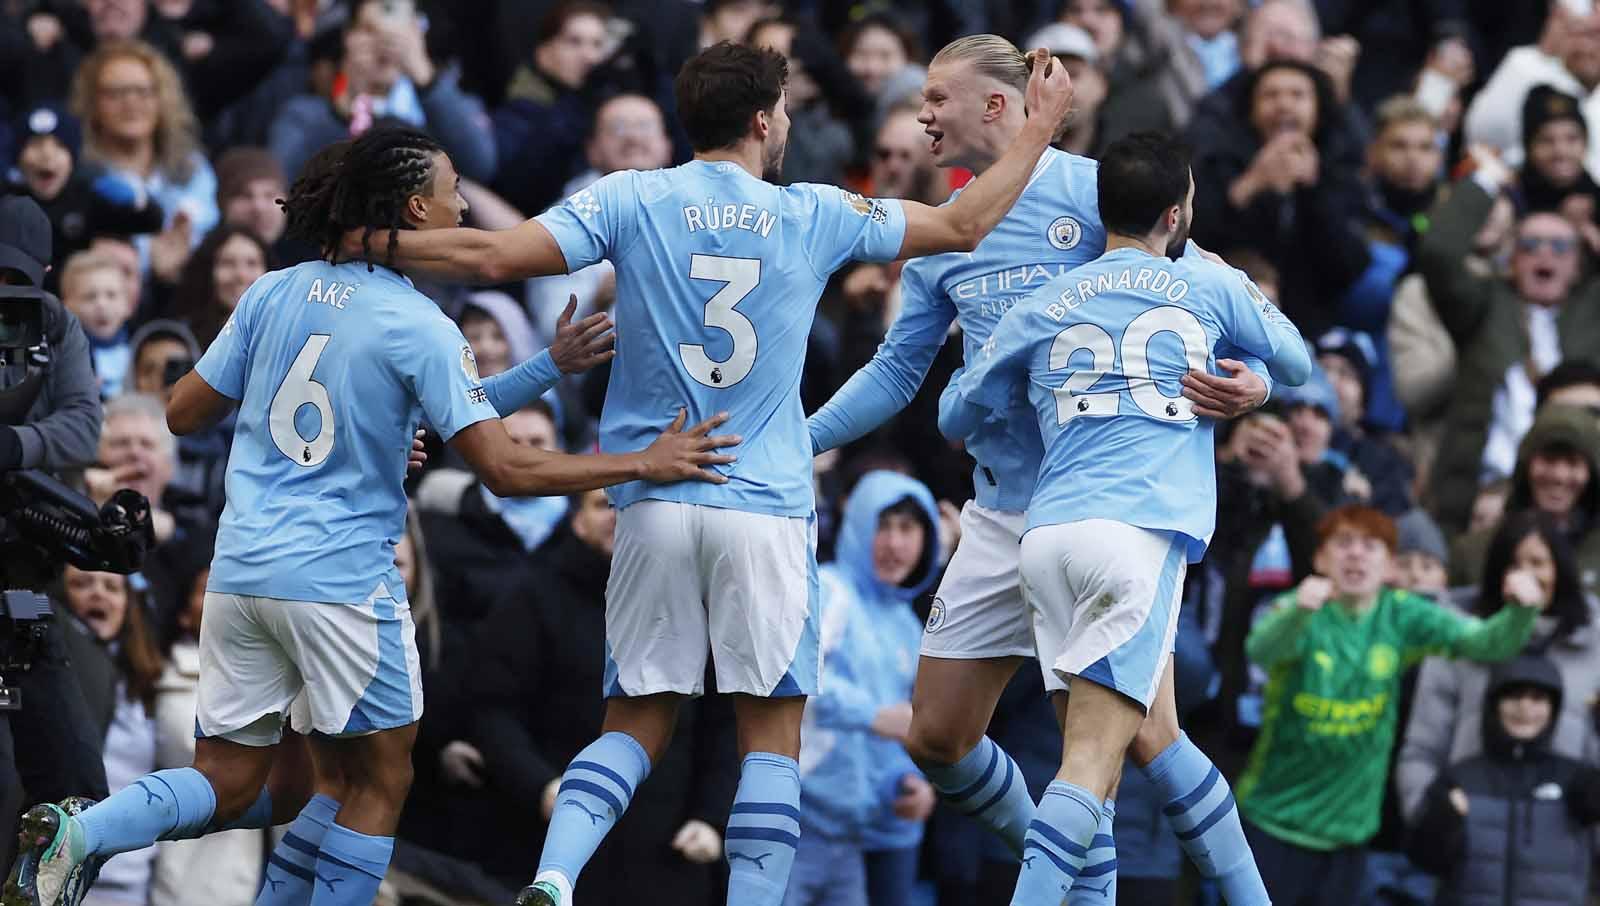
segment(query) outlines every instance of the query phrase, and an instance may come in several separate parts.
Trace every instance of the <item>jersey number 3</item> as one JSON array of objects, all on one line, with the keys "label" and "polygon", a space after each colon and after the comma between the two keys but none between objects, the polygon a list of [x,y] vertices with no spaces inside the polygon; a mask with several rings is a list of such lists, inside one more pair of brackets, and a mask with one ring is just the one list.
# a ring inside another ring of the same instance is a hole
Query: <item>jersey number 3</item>
[{"label": "jersey number 3", "polygon": [[728,257],[695,254],[691,256],[690,278],[722,282],[723,286],[706,304],[703,321],[705,326],[722,330],[731,337],[732,347],[727,358],[719,362],[709,358],[702,344],[678,344],[680,357],[690,376],[703,385],[719,389],[737,384],[748,376],[753,367],[758,345],[757,333],[749,319],[735,309],[760,282],[761,263],[759,259]]},{"label": "jersey number 3", "polygon": [[[1146,416],[1176,423],[1193,419],[1192,403],[1182,396],[1166,397],[1152,376],[1147,347],[1157,334],[1169,331],[1181,340],[1188,370],[1206,371],[1208,360],[1206,334],[1199,320],[1190,311],[1165,305],[1144,312],[1127,325],[1121,341],[1121,372],[1133,401]],[[1094,323],[1079,323],[1059,332],[1051,346],[1048,365],[1052,372],[1068,368],[1071,357],[1082,349],[1092,355],[1091,367],[1074,370],[1066,382],[1054,391],[1059,425],[1081,416],[1115,416],[1119,410],[1120,391],[1091,392],[1091,388],[1107,373],[1116,371],[1116,343],[1107,331]]]},{"label": "jersey number 3", "polygon": [[[269,427],[272,439],[282,453],[298,465],[309,468],[320,465],[331,453],[334,442],[334,415],[327,387],[312,378],[316,365],[332,337],[327,334],[312,334],[299,352],[270,404]],[[304,440],[295,424],[296,415],[304,405],[314,406],[320,417],[320,426],[314,440]]]}]

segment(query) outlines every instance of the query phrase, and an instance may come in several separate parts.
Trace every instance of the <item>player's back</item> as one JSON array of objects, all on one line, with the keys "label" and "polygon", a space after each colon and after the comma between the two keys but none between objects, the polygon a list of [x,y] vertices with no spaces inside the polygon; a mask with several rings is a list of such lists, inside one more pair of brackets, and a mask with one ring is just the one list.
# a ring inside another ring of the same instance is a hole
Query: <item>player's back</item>
[{"label": "player's back", "polygon": [[[245,292],[232,318],[200,366],[201,376],[225,395],[243,391],[226,477],[226,499],[209,586],[212,590],[294,600],[352,603],[364,602],[382,582],[392,596],[404,601],[405,591],[393,563],[393,546],[403,529],[406,500],[402,486],[412,434],[420,419],[415,374],[405,374],[391,363],[416,352],[419,332],[460,337],[453,324],[399,273],[359,262],[332,265],[318,260],[264,275]],[[464,342],[454,354],[471,385],[477,383],[475,364]]]},{"label": "player's back", "polygon": [[[908,292],[926,293],[948,301],[961,328],[966,362],[971,364],[1005,313],[1042,285],[1102,255],[1106,238],[1099,216],[1096,183],[1097,163],[1091,159],[1047,148],[1017,203],[972,252],[929,256],[907,263],[902,281]],[[965,442],[978,464],[974,480],[978,502],[995,509],[1022,511],[1034,485],[1043,449],[1023,407],[1009,417],[986,420]]]},{"label": "player's back", "polygon": [[693,423],[725,410],[731,416],[721,430],[741,435],[737,463],[717,468],[730,478],[724,486],[689,481],[670,485],[623,484],[609,491],[616,506],[652,498],[784,515],[807,516],[813,507],[810,444],[798,391],[814,309],[830,274],[850,259],[893,259],[903,239],[903,215],[897,203],[869,200],[832,187],[800,184],[782,188],[756,178],[732,162],[695,161],[668,170],[612,173],[539,218],[558,239],[570,269],[609,256],[617,266],[617,351],[601,420],[601,448],[609,453],[643,449],[683,406]]},{"label": "player's back", "polygon": [[1028,510],[1029,527],[1095,518],[1113,519],[1146,528],[1181,532],[1191,538],[1190,559],[1198,559],[1213,530],[1215,516],[1214,421],[1196,417],[1179,381],[1190,370],[1213,371],[1218,345],[1245,342],[1262,354],[1266,352],[1258,321],[1266,316],[1251,300],[1272,308],[1240,273],[1199,258],[1175,261],[1123,247],[1047,285],[1015,311],[999,329],[1020,331],[1026,344],[1027,390],[1046,448],[1037,486]]}]

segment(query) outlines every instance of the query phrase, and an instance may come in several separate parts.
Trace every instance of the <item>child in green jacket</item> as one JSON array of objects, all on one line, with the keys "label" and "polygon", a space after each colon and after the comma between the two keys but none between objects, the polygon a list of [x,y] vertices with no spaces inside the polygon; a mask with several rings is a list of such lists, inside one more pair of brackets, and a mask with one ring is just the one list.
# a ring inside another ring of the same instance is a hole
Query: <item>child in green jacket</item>
[{"label": "child in green jacket", "polygon": [[1417,595],[1383,585],[1398,543],[1394,521],[1368,506],[1345,506],[1322,519],[1313,574],[1278,599],[1247,637],[1246,654],[1269,672],[1262,729],[1237,789],[1240,810],[1264,881],[1276,906],[1344,906],[1358,901],[1364,871],[1365,845],[1378,829],[1387,768],[1395,740],[1401,672],[1428,655],[1494,662],[1516,655],[1529,638],[1537,612],[1535,587],[1487,620],[1461,616]]}]

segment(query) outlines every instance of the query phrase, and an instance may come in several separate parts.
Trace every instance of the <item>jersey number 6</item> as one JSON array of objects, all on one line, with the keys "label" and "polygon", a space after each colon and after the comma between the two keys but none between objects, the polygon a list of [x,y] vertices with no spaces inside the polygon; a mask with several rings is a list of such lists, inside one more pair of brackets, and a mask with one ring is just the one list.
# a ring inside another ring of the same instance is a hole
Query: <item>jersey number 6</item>
[{"label": "jersey number 6", "polygon": [[[334,415],[327,388],[312,377],[316,365],[332,337],[327,334],[312,334],[299,352],[270,404],[269,427],[273,441],[282,453],[297,464],[306,467],[317,467],[330,455],[334,442]],[[304,440],[295,425],[296,413],[306,404],[314,405],[320,417],[320,427],[314,440]]]},{"label": "jersey number 6", "polygon": [[[1147,347],[1157,334],[1170,331],[1181,340],[1188,370],[1206,370],[1209,356],[1204,328],[1191,312],[1167,305],[1141,313],[1125,328],[1121,343],[1121,372],[1133,401],[1145,415],[1165,421],[1178,422],[1194,419],[1191,402],[1181,396],[1166,397],[1152,377]],[[1052,344],[1048,362],[1051,372],[1068,368],[1071,357],[1082,349],[1092,353],[1091,368],[1074,370],[1062,386],[1054,390],[1059,425],[1081,416],[1110,416],[1118,414],[1120,390],[1089,392],[1106,373],[1116,371],[1116,344],[1110,334],[1098,324],[1078,323],[1060,332]]]},{"label": "jersey number 6", "polygon": [[703,320],[705,326],[724,330],[732,339],[732,348],[727,358],[719,362],[709,358],[702,344],[678,344],[680,357],[690,376],[703,385],[719,389],[727,388],[742,381],[752,370],[758,346],[757,334],[751,322],[735,309],[760,282],[761,263],[759,259],[728,257],[695,254],[691,256],[690,278],[722,282],[723,286],[706,304]]}]

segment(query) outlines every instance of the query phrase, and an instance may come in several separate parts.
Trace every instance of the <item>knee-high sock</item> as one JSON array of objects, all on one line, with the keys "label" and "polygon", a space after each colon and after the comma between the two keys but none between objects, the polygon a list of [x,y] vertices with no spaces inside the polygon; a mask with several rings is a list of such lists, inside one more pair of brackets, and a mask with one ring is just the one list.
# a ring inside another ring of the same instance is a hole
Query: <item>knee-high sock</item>
[{"label": "knee-high sock", "polygon": [[1100,822],[1088,850],[1084,865],[1068,895],[1067,906],[1115,906],[1117,895],[1117,856],[1113,833],[1115,814],[1114,800],[1108,799],[1103,802]]},{"label": "knee-high sock", "polygon": [[1010,757],[992,740],[985,736],[971,752],[953,765],[923,765],[924,773],[943,799],[955,809],[971,817],[1001,838],[1016,856],[1021,857],[1026,833],[1036,811],[1021,771]]},{"label": "knee-high sock", "polygon": [[1085,789],[1057,779],[1048,786],[1026,835],[1021,870],[1011,904],[1015,906],[1060,906],[1081,871],[1101,818],[1102,801]]},{"label": "knee-high sock", "polygon": [[80,856],[112,855],[148,846],[161,839],[185,839],[200,835],[211,819],[216,805],[215,793],[205,776],[191,767],[165,770],[146,775],[71,819],[80,831],[84,849]]},{"label": "knee-high sock", "polygon": [[269,788],[264,785],[259,792],[257,798],[247,810],[236,819],[220,826],[216,825],[215,820],[208,824],[201,835],[219,831],[242,829],[263,829],[272,827],[272,813],[273,805]]},{"label": "knee-high sock", "polygon": [[800,786],[797,761],[782,755],[756,752],[744,758],[740,779],[725,835],[725,854],[729,864],[728,906],[779,906],[783,903],[800,836],[799,807]]},{"label": "knee-high sock", "polygon": [[1217,881],[1228,906],[1266,906],[1270,901],[1242,828],[1231,788],[1210,759],[1181,732],[1179,738],[1142,770],[1167,802],[1163,811],[1172,824],[1181,845],[1203,877]]},{"label": "knee-high sock", "polygon": [[311,897],[319,851],[325,836],[337,814],[340,804],[331,798],[320,794],[313,797],[290,825],[285,835],[273,850],[263,875],[263,881],[254,906],[304,906]]},{"label": "knee-high sock", "polygon": [[606,835],[626,810],[638,785],[649,773],[651,766],[647,753],[633,737],[621,732],[609,732],[580,752],[568,766],[561,782],[537,873],[558,872],[571,886]]},{"label": "knee-high sock", "polygon": [[315,863],[313,891],[310,901],[311,906],[370,906],[377,894],[393,851],[393,837],[366,835],[334,823],[326,831]]}]

